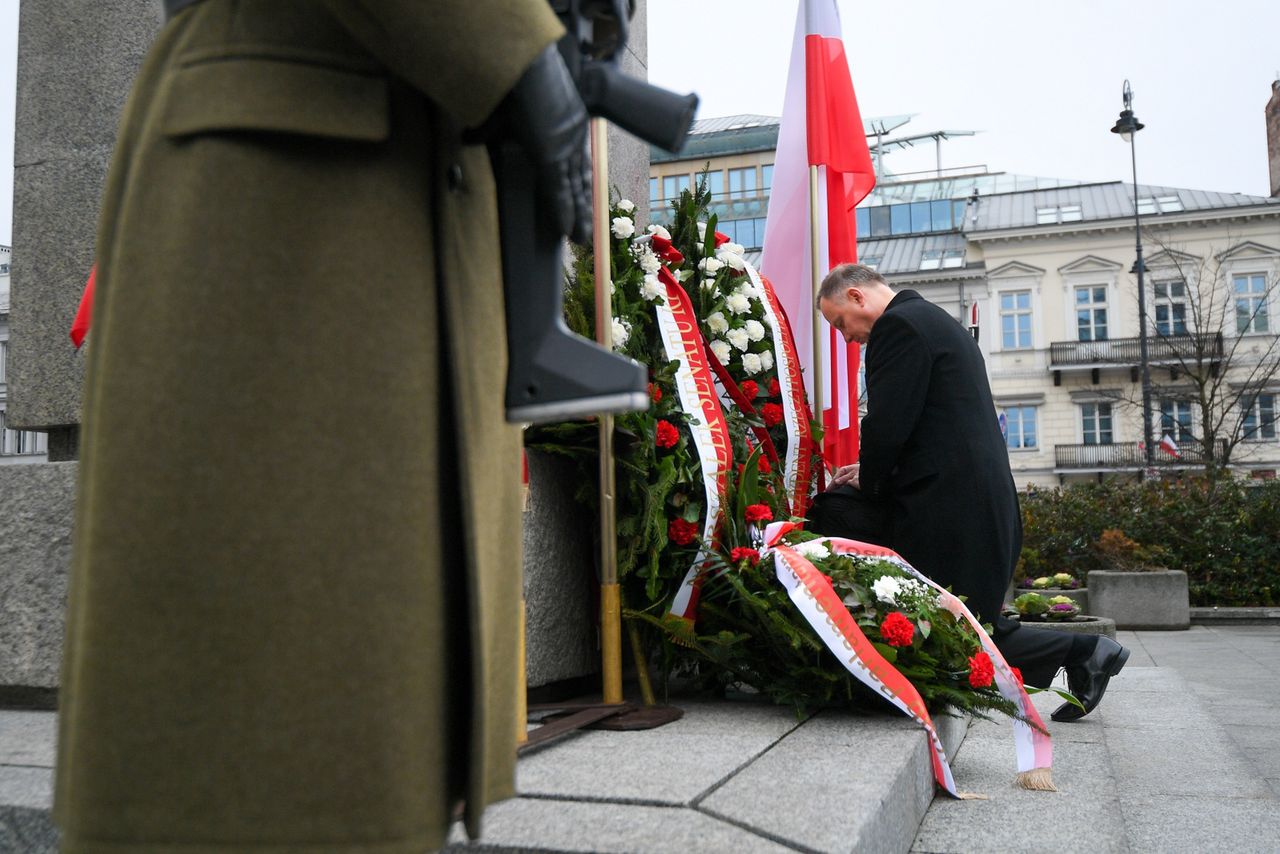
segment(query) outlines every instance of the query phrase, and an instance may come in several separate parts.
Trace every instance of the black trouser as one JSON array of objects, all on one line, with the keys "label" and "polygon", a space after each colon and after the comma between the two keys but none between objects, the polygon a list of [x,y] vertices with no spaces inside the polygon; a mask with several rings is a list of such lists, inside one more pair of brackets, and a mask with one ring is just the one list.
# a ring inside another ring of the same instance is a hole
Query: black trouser
[{"label": "black trouser", "polygon": [[1059,669],[1083,663],[1096,650],[1097,636],[1044,628],[1020,626],[993,635],[993,640],[1009,665],[1020,668],[1025,684],[1040,688],[1048,687]]}]

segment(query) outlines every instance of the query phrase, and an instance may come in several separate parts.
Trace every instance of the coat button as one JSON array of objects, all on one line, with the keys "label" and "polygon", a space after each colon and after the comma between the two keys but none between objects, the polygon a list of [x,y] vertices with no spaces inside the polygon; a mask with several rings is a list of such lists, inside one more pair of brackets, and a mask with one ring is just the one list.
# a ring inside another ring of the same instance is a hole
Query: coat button
[{"label": "coat button", "polygon": [[447,180],[449,191],[457,191],[461,188],[463,179],[463,174],[461,166],[455,163],[449,166],[447,173]]}]

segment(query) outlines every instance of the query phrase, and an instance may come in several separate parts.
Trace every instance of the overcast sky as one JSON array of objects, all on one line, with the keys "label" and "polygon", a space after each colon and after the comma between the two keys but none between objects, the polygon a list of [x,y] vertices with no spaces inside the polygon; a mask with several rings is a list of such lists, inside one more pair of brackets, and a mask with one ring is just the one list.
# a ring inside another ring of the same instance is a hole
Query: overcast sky
[{"label": "overcast sky", "polygon": [[[1135,93],[1134,111],[1147,128],[1138,136],[1138,176],[1141,183],[1266,195],[1269,189],[1263,109],[1280,68],[1280,3],[1275,0],[1075,0],[1066,4],[1032,0],[879,0],[840,0],[845,42],[863,117],[917,113],[903,133],[950,129],[982,132],[942,144],[943,167],[985,164],[994,171],[1091,180],[1130,179],[1128,148],[1108,131],[1121,110],[1121,84],[1127,76]],[[795,17],[795,4],[782,0],[648,0],[650,80],[670,88],[700,93],[702,118],[745,113],[780,114]],[[18,0],[0,0],[0,245],[11,242],[11,173]],[[896,173],[934,167],[933,144],[887,157],[886,165]]]}]

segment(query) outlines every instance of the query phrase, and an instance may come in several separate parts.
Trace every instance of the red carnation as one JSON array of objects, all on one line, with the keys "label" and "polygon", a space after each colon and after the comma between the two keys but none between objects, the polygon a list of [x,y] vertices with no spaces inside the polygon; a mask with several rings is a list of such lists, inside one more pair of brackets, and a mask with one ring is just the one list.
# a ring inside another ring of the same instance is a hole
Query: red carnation
[{"label": "red carnation", "polygon": [[784,416],[784,412],[782,406],[776,403],[766,403],[761,409],[761,415],[766,426],[771,427],[776,425],[782,421]]},{"label": "red carnation", "polygon": [[697,533],[696,525],[681,518],[675,518],[669,523],[668,534],[669,540],[681,546],[689,545],[694,539]]},{"label": "red carnation", "polygon": [[759,561],[760,557],[759,553],[756,549],[747,547],[735,547],[730,554],[731,562],[736,565],[745,560],[753,566]]},{"label": "red carnation", "polygon": [[781,391],[779,380],[775,377],[770,379],[769,382],[768,391],[770,396],[775,397],[779,396]]},{"label": "red carnation", "polygon": [[715,230],[714,235],[715,246],[718,248],[725,243],[730,241],[730,236]]},{"label": "red carnation", "polygon": [[679,440],[679,431],[672,424],[665,420],[659,420],[657,426],[655,443],[658,448],[670,448],[676,445]]},{"label": "red carnation", "polygon": [[661,389],[657,383],[649,383],[648,387],[651,400],[657,402],[661,400],[663,395]]},{"label": "red carnation", "polygon": [[758,469],[760,473],[767,474],[771,472],[771,466],[768,459],[763,455],[758,458]]},{"label": "red carnation", "polygon": [[755,381],[749,380],[745,380],[740,385],[740,389],[742,393],[748,400],[752,400],[759,395],[759,386]]},{"label": "red carnation", "polygon": [[752,504],[745,507],[745,520],[750,523],[772,520],[773,516],[772,512],[769,506],[765,504]]},{"label": "red carnation", "polygon": [[881,637],[889,645],[895,647],[909,646],[912,642],[915,630],[914,625],[905,615],[900,612],[895,611],[886,616],[880,626]]},{"label": "red carnation", "polygon": [[994,677],[994,668],[991,660],[987,653],[981,651],[969,659],[970,668],[969,683],[973,688],[983,688],[988,687],[992,684]]},{"label": "red carnation", "polygon": [[1024,685],[1024,681],[1022,673],[1019,668],[1010,666],[1010,669],[1015,679],[1020,686]]}]

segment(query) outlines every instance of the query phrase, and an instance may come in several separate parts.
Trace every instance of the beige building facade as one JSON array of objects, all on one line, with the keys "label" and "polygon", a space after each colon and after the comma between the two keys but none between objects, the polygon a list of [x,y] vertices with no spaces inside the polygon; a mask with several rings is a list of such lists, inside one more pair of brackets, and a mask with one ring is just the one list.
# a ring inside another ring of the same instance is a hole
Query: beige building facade
[{"label": "beige building facade", "polygon": [[[1144,469],[1134,184],[1119,181],[1091,183],[1011,175],[974,167],[912,176],[885,175],[857,213],[859,257],[900,288],[913,288],[970,327],[974,315],[1009,453],[1011,469],[1019,486],[1055,486],[1079,481],[1140,477]],[[1136,194],[1144,254],[1154,467],[1156,476],[1176,477],[1204,470],[1206,432],[1216,434],[1212,455],[1242,477],[1275,477],[1280,459],[1280,198],[1139,185]],[[654,221],[665,222],[664,207],[705,170],[719,229],[757,253],[762,244],[778,121],[757,115],[699,121],[686,154],[679,159],[654,151],[650,184]],[[867,121],[868,137],[882,139],[885,126],[900,127],[900,117]],[[1208,427],[1200,404],[1201,384],[1214,390]]]}]

